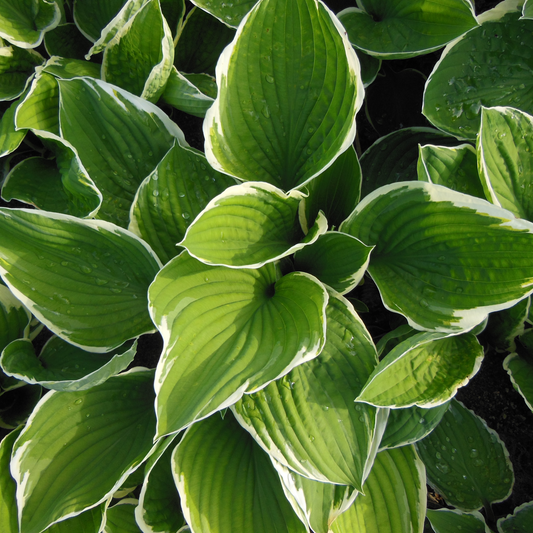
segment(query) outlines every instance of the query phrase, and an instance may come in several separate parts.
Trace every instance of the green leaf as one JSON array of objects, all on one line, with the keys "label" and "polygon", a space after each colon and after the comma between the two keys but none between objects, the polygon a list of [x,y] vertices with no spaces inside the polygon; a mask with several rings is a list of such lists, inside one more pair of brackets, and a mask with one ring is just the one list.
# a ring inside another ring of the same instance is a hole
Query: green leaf
[{"label": "green leaf", "polygon": [[[139,499],[139,504],[135,512],[137,522],[143,530],[152,533],[175,533],[186,524],[182,512],[180,499],[173,476],[171,465],[171,457],[176,446],[171,444],[175,439],[169,438],[169,444],[161,455],[150,467],[146,467],[144,481]],[[152,456],[148,462],[152,462]]]},{"label": "green leaf", "polygon": [[214,100],[216,98],[218,91],[215,78],[209,74],[201,73],[184,74],[184,77],[203,93],[205,95],[213,99]]},{"label": "green leaf", "polygon": [[143,533],[135,521],[135,509],[138,502],[135,498],[121,499],[118,503],[108,509],[106,513],[106,524],[104,529],[104,533]]},{"label": "green leaf", "polygon": [[194,7],[188,14],[181,32],[175,54],[174,63],[178,71],[190,73],[206,73],[214,75],[217,61],[224,48],[231,42],[235,35],[235,30],[225,25],[202,9]]},{"label": "green leaf", "polygon": [[354,503],[348,510],[339,516],[332,526],[333,533],[351,533],[355,531],[362,533],[419,533],[423,528],[423,524],[426,512],[426,484],[424,466],[418,457],[413,446],[405,446],[400,448],[379,452],[364,487],[364,494],[359,494]]},{"label": "green leaf", "polygon": [[352,487],[314,481],[299,475],[271,458],[272,462],[280,477],[285,494],[299,518],[315,533],[329,533],[332,522],[353,503],[358,492]]},{"label": "green leaf", "polygon": [[10,473],[9,466],[13,445],[22,428],[20,428],[10,432],[7,436],[4,437],[0,443],[0,530],[4,533],[18,533],[17,509],[16,498],[16,484]]},{"label": "green leaf", "polygon": [[319,357],[295,368],[280,380],[274,381],[265,388],[238,401],[232,408],[240,424],[248,430],[265,451],[282,464],[302,475],[314,480],[352,486],[360,491],[373,462],[386,423],[387,411],[375,409],[363,404],[354,403],[354,399],[377,362],[375,348],[368,332],[350,304],[341,296],[331,293],[327,310],[326,344]]},{"label": "green leaf", "polygon": [[[61,139],[51,136],[45,132],[41,132],[43,139],[47,137],[50,143],[54,142],[55,151],[60,151],[59,156],[56,161],[40,157],[31,157],[23,160],[15,166],[6,177],[2,189],[2,198],[7,201],[15,199],[35,205],[38,209],[88,218],[96,213],[102,202],[102,196],[85,172],[76,155],[70,147],[63,145]],[[39,180],[34,179],[37,174]]]},{"label": "green leaf", "polygon": [[[148,0],[135,14],[117,33],[105,48],[102,66],[102,79],[112,84],[117,85],[136,95],[155,103],[163,92],[172,68],[174,59],[174,45],[171,31],[162,14],[159,0]],[[142,38],[142,54],[139,53],[139,43]]]},{"label": "green leaf", "polygon": [[302,273],[293,273],[280,278],[275,265],[270,263],[258,270],[233,269],[206,266],[184,252],[167,264],[159,273],[149,290],[150,310],[153,320],[164,338],[164,350],[158,365],[155,386],[157,393],[158,436],[179,431],[198,419],[203,418],[234,403],[246,392],[251,392],[288,373],[292,368],[317,356],[324,345],[325,329],[325,309],[328,297],[324,287],[312,276]]},{"label": "green leaf", "polygon": [[29,385],[20,386],[16,386],[0,394],[0,428],[13,429],[20,425],[25,423],[28,418],[41,397],[42,387],[37,385],[33,386]]},{"label": "green leaf", "polygon": [[137,342],[129,342],[108,354],[97,354],[87,352],[65,342],[58,337],[53,337],[46,343],[38,359],[30,341],[26,339],[15,340],[4,350],[0,359],[0,365],[6,374],[31,384],[39,384],[48,389],[74,392],[87,389],[101,384],[111,377],[126,369],[136,356]]},{"label": "green leaf", "polygon": [[203,10],[208,12],[215,17],[228,26],[236,28],[241,22],[247,14],[254,6],[257,0],[236,0],[231,3],[220,2],[220,0],[211,1],[207,0],[195,0],[194,4]]},{"label": "green leaf", "polygon": [[377,245],[371,255],[369,270],[380,291],[386,307],[407,317],[410,325],[415,328],[447,332],[467,331],[484,320],[488,313],[510,307],[533,291],[533,256],[530,252],[533,226],[527,221],[516,219],[511,213],[479,199],[424,182],[410,182],[391,185],[379,189],[364,199],[352,214],[341,226],[341,230],[354,236],[368,245]]},{"label": "green leaf", "polygon": [[524,2],[522,14],[523,12],[522,18],[533,19],[533,3],[531,0],[527,0]]},{"label": "green leaf", "polygon": [[55,77],[40,69],[32,83],[29,91],[17,109],[15,117],[15,124],[18,129],[26,128],[38,131],[45,131],[56,135],[60,135],[59,124],[59,89]]},{"label": "green leaf", "polygon": [[477,157],[475,149],[469,144],[463,144],[453,147],[427,145],[419,147],[419,156],[417,170],[419,180],[445,186],[453,190],[483,199],[486,198],[479,176],[477,166]]},{"label": "green leaf", "polygon": [[381,59],[374,57],[370,55],[366,54],[360,50],[356,50],[357,55],[360,62],[361,70],[361,75],[363,83],[365,88],[372,84],[376,78],[381,67],[382,63]]},{"label": "green leaf", "polygon": [[524,333],[525,323],[527,319],[530,308],[530,298],[528,297],[520,301],[512,307],[505,310],[490,314],[488,325],[486,329],[486,340],[499,351],[514,352],[516,348],[515,338]]},{"label": "green leaf", "polygon": [[513,471],[507,450],[495,431],[487,427],[486,423],[456,400],[453,400],[436,429],[425,438],[416,444],[418,452],[426,467],[429,484],[443,496],[447,503],[465,511],[473,511],[491,503],[503,501],[509,497],[514,481]]},{"label": "green leaf", "polygon": [[521,357],[518,354],[514,353],[508,355],[504,361],[503,365],[505,370],[508,372],[514,387],[521,395],[524,399],[530,410],[533,411],[533,364],[530,363],[528,359]]},{"label": "green leaf", "polygon": [[189,227],[180,245],[185,247],[191,255],[208,264],[238,267],[259,268],[266,263],[281,259],[314,242],[327,231],[327,222],[321,212],[314,225],[305,236],[302,230],[298,215],[299,207],[304,194],[296,190],[287,193],[267,183],[255,182],[248,182],[228,188],[208,203],[206,207]]},{"label": "green leaf", "polygon": [[0,352],[10,343],[15,340],[27,336],[29,332],[29,326],[32,316],[29,312],[7,287],[2,284],[0,287]]},{"label": "green leaf", "polygon": [[86,53],[90,47],[91,42],[84,37],[80,32],[77,26],[73,23],[66,23],[58,26],[45,35],[44,43],[49,56],[61,56],[74,59],[83,60]]},{"label": "green leaf", "polygon": [[42,70],[60,79],[70,79],[83,76],[91,77],[96,79],[100,79],[100,65],[92,62],[76,59],[71,59],[55,56],[52,57],[43,65]]},{"label": "green leaf", "polygon": [[368,265],[372,248],[367,246],[352,236],[338,232],[328,232],[320,236],[316,242],[297,251],[294,257],[294,263],[295,269],[307,272],[315,276],[323,283],[331,287],[341,294],[346,294],[357,286],[363,277]]},{"label": "green leaf", "polygon": [[307,226],[315,220],[318,215],[319,211],[323,211],[328,221],[330,228],[339,227],[342,221],[347,218],[359,202],[361,185],[361,170],[355,150],[352,146],[337,158],[333,164],[304,186],[302,191],[307,191],[309,195],[304,201],[305,216]]},{"label": "green leaf", "polygon": [[450,41],[477,26],[477,22],[472,4],[466,0],[445,0],[437,3],[425,0],[357,0],[359,8],[349,7],[337,15],[344,26],[353,45],[371,55],[385,59],[396,59],[413,57],[439,49]]},{"label": "green leaf", "polygon": [[80,30],[90,41],[95,42],[100,36],[102,30],[115,16],[121,9],[127,0],[75,0],[74,5],[74,21]]},{"label": "green leaf", "polygon": [[299,520],[286,499],[278,475],[267,456],[229,413],[224,420],[215,415],[190,427],[175,451],[172,458],[174,479],[179,491],[185,516],[193,531],[205,533],[221,533],[229,531],[263,533],[302,533],[308,530]]},{"label": "green leaf", "polygon": [[460,530],[463,533],[491,533],[484,520],[483,515],[476,511],[472,513],[467,513],[454,509],[447,509],[429,510],[428,508],[427,515],[435,533],[449,533]]},{"label": "green leaf", "polygon": [[13,44],[22,48],[34,48],[40,45],[45,32],[50,30],[59,24],[61,16],[60,8],[55,0],[17,0],[16,8],[11,0],[0,0],[0,36]]},{"label": "green leaf", "polygon": [[65,215],[24,210],[12,210],[4,208],[0,210],[0,270],[7,285],[32,313],[52,331],[74,345],[97,352],[107,352],[120,345],[126,340],[154,330],[147,309],[147,289],[159,268],[159,262],[147,245],[133,234],[107,222],[79,219]]},{"label": "green leaf", "polygon": [[439,423],[448,408],[449,402],[433,408],[423,408],[415,406],[399,409],[391,409],[390,411],[386,429],[380,444],[381,449],[387,449],[394,448],[414,443],[428,435]]},{"label": "green leaf", "polygon": [[153,249],[164,264],[183,250],[175,244],[182,240],[189,225],[206,206],[208,202],[222,192],[229,186],[235,184],[234,179],[213,170],[208,164],[203,153],[190,148],[185,148],[176,142],[150,175],[142,183],[137,192],[131,209],[129,230],[143,238]]},{"label": "green leaf", "polygon": [[[153,410],[153,371],[137,368],[127,373],[113,377],[104,383],[87,391],[75,392],[49,392],[35,410],[14,446],[11,468],[13,476],[17,482],[17,498],[21,531],[25,533],[37,533],[60,519],[76,515],[107,500],[129,475],[144,459],[150,451],[155,428],[155,418]],[[42,449],[46,450],[46,461],[42,460]]]},{"label": "green leaf", "polygon": [[3,114],[0,120],[0,158],[11,153],[17,149],[25,138],[27,132],[24,130],[17,130],[15,127],[15,114],[21,102],[20,100],[15,100]]},{"label": "green leaf", "polygon": [[478,155],[480,172],[488,199],[493,203],[511,211],[517,217],[533,221],[533,190],[530,177],[533,170],[533,156],[530,152],[533,147],[533,117],[516,109],[505,107],[482,108],[481,115],[481,125],[478,140]]},{"label": "green leaf", "polygon": [[448,46],[433,70],[427,82],[424,96],[423,113],[435,126],[460,138],[475,139],[479,129],[481,107],[502,106],[510,105],[529,113],[533,113],[533,101],[529,88],[533,82],[533,41],[531,37],[533,30],[533,22],[529,20],[518,20],[520,12],[514,11],[503,16],[497,20],[492,19],[468,32]]},{"label": "green leaf", "polygon": [[479,370],[484,354],[483,348],[472,333],[452,336],[441,333],[425,333],[419,333],[400,343],[379,362],[357,399],[380,407],[403,408],[415,405],[427,408],[439,406],[454,396],[458,388],[465,385]]},{"label": "green leaf", "polygon": [[208,110],[214,102],[214,98],[210,97],[205,94],[174,67],[172,67],[167,84],[162,95],[163,101],[180,110],[192,115],[203,118]]},{"label": "green leaf", "polygon": [[[355,134],[355,115],[364,98],[358,59],[335,16],[320,1],[306,0],[263,0],[256,5],[239,28],[236,39],[224,51],[217,66],[218,97],[207,113],[204,125],[207,159],[214,168],[247,181],[266,181],[286,190],[301,185],[324,170],[352,144]],[[266,49],[273,51],[265,57]]]},{"label": "green leaf", "polygon": [[515,509],[512,515],[508,515],[507,517],[499,519],[497,523],[498,531],[501,533],[526,533],[530,528],[533,517],[533,502],[526,502]]},{"label": "green leaf", "polygon": [[47,529],[46,530],[47,533],[70,533],[74,532],[79,533],[99,533],[101,532],[105,522],[105,512],[109,502],[107,501],[96,507],[91,508],[75,516],[54,524]]},{"label": "green leaf", "polygon": [[146,101],[107,83],[87,78],[76,78],[71,80],[59,80],[61,104],[60,109],[60,120],[62,136],[75,148],[83,165],[104,197],[98,217],[126,227],[129,221],[129,211],[136,192],[143,179],[150,174],[177,139],[186,145],[182,132],[160,109]]},{"label": "green leaf", "polygon": [[[5,45],[0,38],[0,101],[13,100],[23,93],[31,78],[35,71],[35,67],[43,63],[44,59],[40,54],[32,50],[28,50],[11,45]],[[1,15],[2,5],[5,1],[0,3],[0,29],[1,27]]]},{"label": "green leaf", "polygon": [[456,138],[431,128],[413,127],[399,130],[378,139],[361,157],[360,161],[363,179],[361,190],[362,198],[382,186],[402,181],[413,181],[417,174],[417,165],[419,145],[432,144],[456,146],[457,142]]}]

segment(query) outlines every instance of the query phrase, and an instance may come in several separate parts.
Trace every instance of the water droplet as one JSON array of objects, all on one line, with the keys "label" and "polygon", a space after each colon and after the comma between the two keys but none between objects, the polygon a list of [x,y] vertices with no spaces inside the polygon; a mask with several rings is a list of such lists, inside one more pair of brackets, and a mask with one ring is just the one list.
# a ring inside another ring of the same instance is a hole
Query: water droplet
[{"label": "water droplet", "polygon": [[445,474],[449,473],[450,469],[450,468],[448,464],[444,462],[439,462],[441,463],[436,463],[436,465],[435,465],[438,470]]},{"label": "water droplet", "polygon": [[97,278],[95,278],[95,283],[100,286],[104,285],[108,283],[108,280]]},{"label": "water droplet", "polygon": [[83,399],[82,398],[78,398],[78,399],[74,401],[75,406],[76,405],[80,405],[83,401]]},{"label": "water droplet", "polygon": [[187,212],[183,212],[182,215],[182,217],[186,220],[190,218],[190,214]]},{"label": "water droplet", "polygon": [[120,288],[112,288],[109,290],[113,293],[118,294],[122,292]]},{"label": "water droplet", "polygon": [[266,75],[265,78],[268,83],[273,84],[275,80],[274,79],[271,75]]},{"label": "water droplet", "polygon": [[92,272],[92,269],[89,267],[85,265],[82,265],[80,268],[83,273],[88,274]]},{"label": "water droplet", "polygon": [[443,256],[439,256],[438,260],[441,261],[445,261],[446,259],[446,257],[442,255]]},{"label": "water droplet", "polygon": [[63,261],[62,260],[61,265],[66,267],[67,266],[70,264],[68,261]]},{"label": "water droplet", "polygon": [[463,293],[463,288],[461,287],[457,287],[455,290],[456,293],[459,294]]},{"label": "water droplet", "polygon": [[423,308],[427,308],[429,306],[429,302],[428,304],[427,300],[423,299],[419,301],[420,306],[425,307]]},{"label": "water droplet", "polygon": [[328,411],[329,409],[329,407],[327,406],[322,406],[322,408],[324,411]]},{"label": "water droplet", "polygon": [[315,439],[316,438],[312,435],[309,435],[309,439],[312,443]]},{"label": "water droplet", "polygon": [[209,278],[207,277],[205,277],[204,280],[205,282],[209,282]]},{"label": "water droplet", "polygon": [[441,459],[442,457],[441,453],[439,452],[437,452],[436,451],[435,456],[437,459]]},{"label": "water droplet", "polygon": [[154,197],[155,197],[159,196],[159,192],[158,190],[154,190],[152,193]]},{"label": "water droplet", "polygon": [[264,107],[263,105],[262,111],[261,111],[264,117],[268,119],[269,117],[270,119],[270,112],[268,108],[269,107],[265,105]]},{"label": "water droplet", "polygon": [[426,422],[424,418],[420,418],[419,423],[421,424],[425,424]]},{"label": "water droplet", "polygon": [[478,455],[478,451],[476,449],[472,449],[470,453],[470,457],[472,458],[476,458]]}]

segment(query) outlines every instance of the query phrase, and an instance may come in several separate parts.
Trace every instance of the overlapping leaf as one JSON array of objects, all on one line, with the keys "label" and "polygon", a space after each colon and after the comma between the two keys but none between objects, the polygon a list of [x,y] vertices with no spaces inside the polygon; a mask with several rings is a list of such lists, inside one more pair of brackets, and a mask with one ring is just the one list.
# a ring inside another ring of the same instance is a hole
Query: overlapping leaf
[{"label": "overlapping leaf", "polygon": [[302,248],[315,242],[327,229],[327,222],[323,214],[319,213],[316,221],[307,234],[303,233],[298,214],[300,203],[304,197],[303,193],[296,190],[286,194],[281,190],[267,183],[249,182],[228,188],[211,201],[188,229],[181,243],[193,256],[207,264],[216,264],[237,267],[258,268],[265,264],[287,256]]},{"label": "overlapping leaf", "polygon": [[302,524],[286,499],[278,476],[267,455],[238,424],[229,412],[223,420],[217,414],[190,427],[173,455],[173,474],[183,505],[184,514],[193,531],[205,533],[223,533],[229,531],[252,531],[256,533],[303,533],[310,530]]},{"label": "overlapping leaf", "polygon": [[11,431],[8,435],[4,437],[0,443],[0,530],[4,533],[18,533],[17,507],[16,500],[16,484],[11,475],[9,467],[13,445],[22,428]]},{"label": "overlapping leaf", "polygon": [[312,276],[302,273],[292,273],[280,278],[276,266],[270,263],[258,270],[236,269],[206,266],[184,252],[167,264],[159,273],[149,290],[150,312],[165,342],[163,354],[158,364],[155,386],[157,393],[158,436],[179,431],[193,422],[234,403],[245,393],[261,388],[289,372],[292,368],[317,356],[323,347],[325,334],[325,309],[328,296],[323,286]]},{"label": "overlapping leaf", "polygon": [[177,139],[185,143],[182,131],[157,107],[129,93],[104,82],[87,78],[75,78],[71,80],[59,80],[61,104],[60,109],[60,124],[62,136],[75,148],[85,168],[104,197],[98,217],[126,227],[129,221],[129,210],[137,189],[144,178],[153,171],[156,166]]},{"label": "overlapping leaf", "polygon": [[6,286],[0,284],[0,352],[11,342],[15,340],[26,336],[29,332],[29,327],[31,315],[23,305],[11,292]]},{"label": "overlapping leaf", "polygon": [[477,169],[477,157],[475,149],[468,143],[453,147],[426,145],[420,147],[417,171],[419,180],[445,186],[453,190],[481,198],[486,199]]},{"label": "overlapping leaf", "polygon": [[423,528],[423,524],[426,512],[426,484],[424,466],[418,457],[413,446],[405,446],[391,450],[384,450],[377,455],[371,472],[364,487],[364,494],[359,494],[354,503],[349,509],[338,517],[331,527],[333,533],[351,533],[355,531],[362,533],[419,533]]},{"label": "overlapping leaf", "polygon": [[2,157],[9,154],[17,149],[25,138],[27,132],[24,130],[16,130],[15,125],[15,113],[21,101],[16,99],[2,115],[0,122],[0,157]]},{"label": "overlapping leaf", "polygon": [[45,32],[52,29],[59,24],[61,16],[60,8],[56,0],[18,0],[15,10],[11,0],[0,0],[0,37],[4,38],[13,44],[22,48],[35,48],[41,43]]},{"label": "overlapping leaf", "polygon": [[499,519],[497,524],[499,533],[526,533],[531,524],[531,521],[533,517],[533,502],[526,502],[515,509],[513,513],[504,518]]},{"label": "overlapping leaf", "polygon": [[450,336],[440,333],[418,333],[398,345],[381,360],[366,383],[357,400],[383,407],[402,408],[415,405],[428,408],[441,405],[455,395],[458,388],[465,385],[479,369],[484,355],[483,348],[472,333]]},{"label": "overlapping leaf", "polygon": [[447,503],[465,511],[476,510],[489,503],[503,501],[510,495],[514,481],[513,471],[506,448],[495,432],[487,427],[486,423],[456,400],[452,400],[450,406],[435,430],[416,444],[417,450],[426,467],[429,484],[443,496]]},{"label": "overlapping leaf", "polygon": [[358,493],[353,487],[320,482],[308,479],[285,467],[272,458],[272,462],[280,477],[285,494],[299,518],[315,533],[329,533],[331,525],[335,519],[351,505]]},{"label": "overlapping leaf", "polygon": [[257,4],[242,23],[232,44],[222,54],[217,67],[218,96],[205,118],[206,156],[213,167],[247,181],[266,181],[286,190],[302,184],[325,169],[341,153],[349,147],[355,136],[355,115],[362,102],[363,91],[358,60],[339,22],[322,3],[309,0],[263,0]]},{"label": "overlapping leaf", "polygon": [[73,13],[75,22],[79,29],[87,38],[93,42],[99,38],[102,30],[115,16],[126,2],[126,0],[89,0],[79,1],[79,0],[74,3]]},{"label": "overlapping leaf", "polygon": [[95,351],[109,351],[129,339],[154,329],[147,308],[147,289],[159,268],[159,262],[147,245],[133,234],[107,222],[90,220],[85,221],[65,215],[24,210],[13,210],[2,208],[0,212],[0,271],[5,282],[26,307],[55,333],[75,345]]},{"label": "overlapping leaf", "polygon": [[528,359],[521,357],[518,354],[514,353],[506,357],[504,361],[504,368],[508,373],[514,386],[522,396],[529,408],[533,411],[533,366]]},{"label": "overlapping leaf", "polygon": [[[174,57],[174,45],[171,31],[162,14],[159,0],[148,0],[120,30],[106,46],[102,66],[102,79],[108,82],[121,87],[152,102],[156,102],[163,92],[172,68]],[[142,38],[142,54],[139,54],[139,43]]]},{"label": "overlapping leaf", "polygon": [[236,0],[230,3],[218,2],[211,2],[208,0],[195,0],[193,4],[208,12],[228,26],[236,28],[246,15],[254,6],[257,0]]},{"label": "overlapping leaf", "polygon": [[369,195],[343,224],[341,230],[356,237],[366,244],[376,246],[371,255],[369,271],[379,288],[385,305],[393,311],[403,314],[414,328],[448,332],[467,330],[482,322],[489,312],[508,308],[533,291],[533,256],[531,249],[533,227],[529,222],[515,218],[512,214],[485,201],[438,186],[422,182],[410,182],[386,186]]},{"label": "overlapping leaf", "polygon": [[531,177],[533,170],[533,116],[509,107],[481,108],[481,123],[478,141],[478,151],[479,167],[487,197],[493,203],[511,211],[515,216],[529,220],[533,220],[533,184]]},{"label": "overlapping leaf", "polygon": [[48,389],[67,391],[76,391],[83,390],[96,386],[122,371],[132,362],[136,353],[137,343],[129,342],[108,354],[99,354],[89,353],[63,341],[58,337],[53,337],[47,342],[38,359],[30,341],[26,339],[15,340],[4,350],[0,359],[0,365],[6,374],[31,384],[39,384]]},{"label": "overlapping leaf", "polygon": [[511,2],[509,13],[499,11],[496,19],[489,15],[482,25],[468,32],[448,46],[428,79],[424,93],[423,114],[437,127],[461,138],[474,139],[479,131],[481,107],[500,106],[512,106],[529,113],[533,113],[533,101],[529,89],[533,80],[533,41],[531,37],[533,30],[533,20],[519,20],[520,12],[514,11],[516,4]]},{"label": "overlapping leaf", "polygon": [[435,533],[447,533],[454,530],[459,530],[463,533],[491,533],[483,517],[480,512],[467,513],[454,509],[447,509],[429,510],[428,508],[427,514],[428,518]]},{"label": "overlapping leaf", "polygon": [[237,419],[254,437],[261,446],[279,462],[304,476],[320,481],[353,486],[360,491],[370,469],[385,426],[387,413],[353,401],[376,363],[375,348],[366,329],[347,300],[332,292],[327,309],[327,339],[325,347],[319,357],[295,368],[280,380],[275,381],[259,392],[244,397],[232,407]]},{"label": "overlapping leaf", "polygon": [[[27,533],[37,533],[57,520],[75,515],[106,500],[121,484],[130,472],[143,460],[150,450],[155,429],[155,418],[153,410],[153,371],[137,370],[111,378],[97,387],[81,392],[50,392],[35,410],[27,425],[15,443],[11,468],[17,484],[17,499],[21,529]],[[46,449],[47,461],[42,460],[42,449]]]},{"label": "overlapping leaf", "polygon": [[447,0],[436,3],[423,0],[358,0],[358,8],[347,8],[337,15],[344,26],[353,45],[371,55],[385,59],[396,59],[412,57],[438,49],[477,25],[473,6],[468,0]]},{"label": "overlapping leaf", "polygon": [[150,175],[144,180],[136,194],[130,215],[129,229],[149,243],[164,264],[182,250],[177,245],[183,238],[188,226],[213,198],[235,183],[234,179],[213,170],[208,164],[203,154],[195,150],[183,147],[176,142]]}]

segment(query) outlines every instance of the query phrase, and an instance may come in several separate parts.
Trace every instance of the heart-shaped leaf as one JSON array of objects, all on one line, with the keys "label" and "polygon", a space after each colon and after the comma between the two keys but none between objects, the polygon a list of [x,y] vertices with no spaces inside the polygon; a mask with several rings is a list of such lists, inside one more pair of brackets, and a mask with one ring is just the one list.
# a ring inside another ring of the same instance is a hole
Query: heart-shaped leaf
[{"label": "heart-shaped leaf", "polygon": [[500,533],[527,533],[527,532],[531,525],[531,521],[533,518],[533,502],[526,502],[516,508],[512,514],[498,520],[497,526]]},{"label": "heart-shaped leaf", "polygon": [[285,497],[278,475],[268,457],[228,412],[223,421],[217,414],[190,427],[173,454],[173,474],[182,501],[184,514],[193,531],[205,533],[223,533],[229,531],[252,531],[256,533],[302,533],[310,531],[300,521]]},{"label": "heart-shaped leaf", "polygon": [[159,273],[149,290],[150,310],[153,320],[164,338],[164,350],[158,365],[155,386],[157,393],[158,436],[179,431],[195,421],[232,404],[244,394],[260,388],[288,373],[292,368],[317,356],[322,349],[325,339],[325,309],[328,297],[324,287],[311,275],[295,272],[280,278],[276,266],[270,263],[258,270],[236,269],[206,266],[184,252],[167,264]]},{"label": "heart-shaped leaf", "polygon": [[[132,470],[141,463],[150,451],[155,428],[155,417],[153,409],[153,371],[137,369],[111,378],[97,387],[82,392],[50,392],[41,401],[14,445],[11,469],[17,484],[17,499],[21,530],[27,533],[37,533],[58,520],[75,515],[106,500],[115,492]],[[47,461],[42,460],[42,449],[46,449]]]},{"label": "heart-shaped leaf", "polygon": [[355,115],[362,103],[364,90],[360,78],[359,62],[338,20],[319,0],[263,0],[255,6],[242,23],[232,44],[225,49],[217,65],[217,83],[219,93],[204,122],[205,147],[207,159],[214,168],[247,181],[265,181],[287,190],[304,183],[321,172],[352,144],[355,134]]},{"label": "heart-shaped leaf", "polygon": [[147,308],[147,289],[160,267],[158,260],[146,244],[133,234],[110,223],[92,220],[83,220],[60,214],[1,208],[0,213],[0,271],[5,282],[12,291],[36,317],[60,337],[77,346],[97,352],[108,352],[129,339],[154,330]]},{"label": "heart-shaped leaf", "polygon": [[475,27],[477,23],[472,4],[467,0],[445,0],[438,3],[421,0],[358,0],[357,4],[360,8],[347,8],[337,15],[344,26],[353,45],[371,55],[385,59],[396,59],[413,57],[439,49],[450,41]]},{"label": "heart-shaped leaf", "polygon": [[487,202],[440,186],[422,182],[409,182],[385,186],[366,197],[342,225],[341,230],[354,236],[368,245],[375,245],[368,270],[377,284],[387,309],[406,315],[411,326],[420,329],[448,332],[468,330],[483,321],[488,313],[510,307],[533,291],[533,225]]}]

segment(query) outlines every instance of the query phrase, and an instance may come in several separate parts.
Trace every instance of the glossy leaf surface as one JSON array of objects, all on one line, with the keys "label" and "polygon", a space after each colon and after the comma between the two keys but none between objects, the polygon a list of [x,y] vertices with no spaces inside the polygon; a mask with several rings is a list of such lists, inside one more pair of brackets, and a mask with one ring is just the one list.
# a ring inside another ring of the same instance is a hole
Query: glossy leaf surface
[{"label": "glossy leaf surface", "polygon": [[378,454],[364,488],[364,494],[359,494],[351,507],[337,518],[332,527],[333,533],[349,533],[356,531],[363,533],[418,533],[422,530],[426,511],[426,483],[424,467],[417,455],[413,446],[406,446],[391,450],[384,450]]},{"label": "glossy leaf surface", "polygon": [[294,369],[280,380],[275,381],[259,392],[244,397],[232,407],[237,419],[254,437],[263,448],[278,461],[301,475],[320,481],[353,486],[360,491],[372,464],[385,424],[387,414],[365,405],[354,403],[354,399],[376,363],[375,349],[367,331],[349,303],[343,298],[332,293],[327,307],[327,342],[320,356]]},{"label": "glossy leaf surface", "polygon": [[179,431],[193,422],[234,403],[245,393],[260,388],[289,372],[292,368],[317,356],[323,347],[325,332],[325,309],[328,297],[322,285],[312,276],[302,273],[292,273],[280,278],[275,265],[269,264],[259,270],[235,269],[206,266],[184,252],[163,267],[150,288],[149,294],[151,315],[163,337],[165,345],[156,376],[158,436]]},{"label": "glossy leaf surface", "polygon": [[[341,153],[348,149],[355,136],[355,115],[362,102],[363,91],[358,60],[338,21],[322,3],[309,0],[264,0],[257,4],[240,26],[235,39],[223,52],[217,66],[218,97],[208,112],[204,124],[204,135],[206,139],[206,156],[213,167],[247,181],[266,181],[286,190],[302,184],[325,169]],[[265,49],[270,52],[265,60]]]},{"label": "glossy leaf surface", "polygon": [[[153,405],[152,371],[140,370],[114,377],[97,387],[81,392],[51,392],[42,400],[15,444],[12,462],[12,473],[17,482],[17,498],[21,528],[26,533],[37,533],[59,519],[75,515],[105,500],[114,493],[130,472],[143,460],[150,450],[155,429],[155,419]],[[46,450],[47,460],[42,460],[43,446]]]},{"label": "glossy leaf surface", "polygon": [[455,530],[459,530],[464,533],[491,533],[482,515],[479,512],[467,513],[457,510],[444,509],[432,510],[428,509],[427,514],[432,527],[435,533],[449,533]]},{"label": "glossy leaf surface", "polygon": [[449,408],[435,430],[416,444],[417,450],[427,469],[428,483],[443,496],[447,503],[465,511],[477,510],[487,503],[503,501],[510,495],[514,481],[513,471],[506,448],[495,432],[487,427],[486,423],[456,400],[452,400]]},{"label": "glossy leaf surface", "polygon": [[308,530],[299,520],[286,499],[278,476],[269,458],[229,413],[223,420],[216,414],[205,420],[197,423],[190,427],[173,455],[173,473],[184,507],[184,514],[193,531],[205,533],[223,533],[229,531],[253,531],[257,533],[302,533]]},{"label": "glossy leaf surface", "polygon": [[458,388],[466,384],[479,369],[484,355],[483,348],[472,333],[455,336],[447,336],[437,333],[418,333],[398,345],[379,362],[357,399],[377,406],[399,408],[416,405],[420,407],[435,407],[444,403],[454,396]]},{"label": "glossy leaf surface", "polygon": [[437,3],[425,0],[358,0],[359,8],[348,8],[337,15],[344,26],[353,45],[371,55],[385,59],[397,59],[411,57],[436,50],[477,25],[473,7],[467,0],[445,0]]},{"label": "glossy leaf surface", "polygon": [[422,182],[393,184],[382,188],[365,198],[342,226],[341,230],[356,237],[368,245],[377,245],[371,255],[369,271],[379,288],[386,307],[407,317],[410,325],[418,329],[453,332],[470,329],[481,322],[489,312],[508,308],[533,291],[533,257],[530,253],[533,226],[526,221],[515,219],[511,213],[482,200],[455,192],[443,187]]},{"label": "glossy leaf surface", "polygon": [[97,351],[110,351],[128,339],[154,330],[147,308],[147,289],[160,266],[152,251],[136,236],[112,224],[101,221],[84,221],[65,215],[24,210],[12,210],[3,208],[0,213],[0,269],[5,282],[26,307],[55,333],[75,345]]},{"label": "glossy leaf surface", "polygon": [[208,264],[216,264],[237,267],[258,268],[267,263],[292,254],[306,245],[310,245],[327,230],[327,223],[322,213],[308,233],[304,235],[299,221],[298,210],[303,197],[302,192],[294,191],[286,194],[281,190],[266,183],[248,182],[227,189],[211,201],[188,229],[181,245],[187,249],[191,255]]}]

